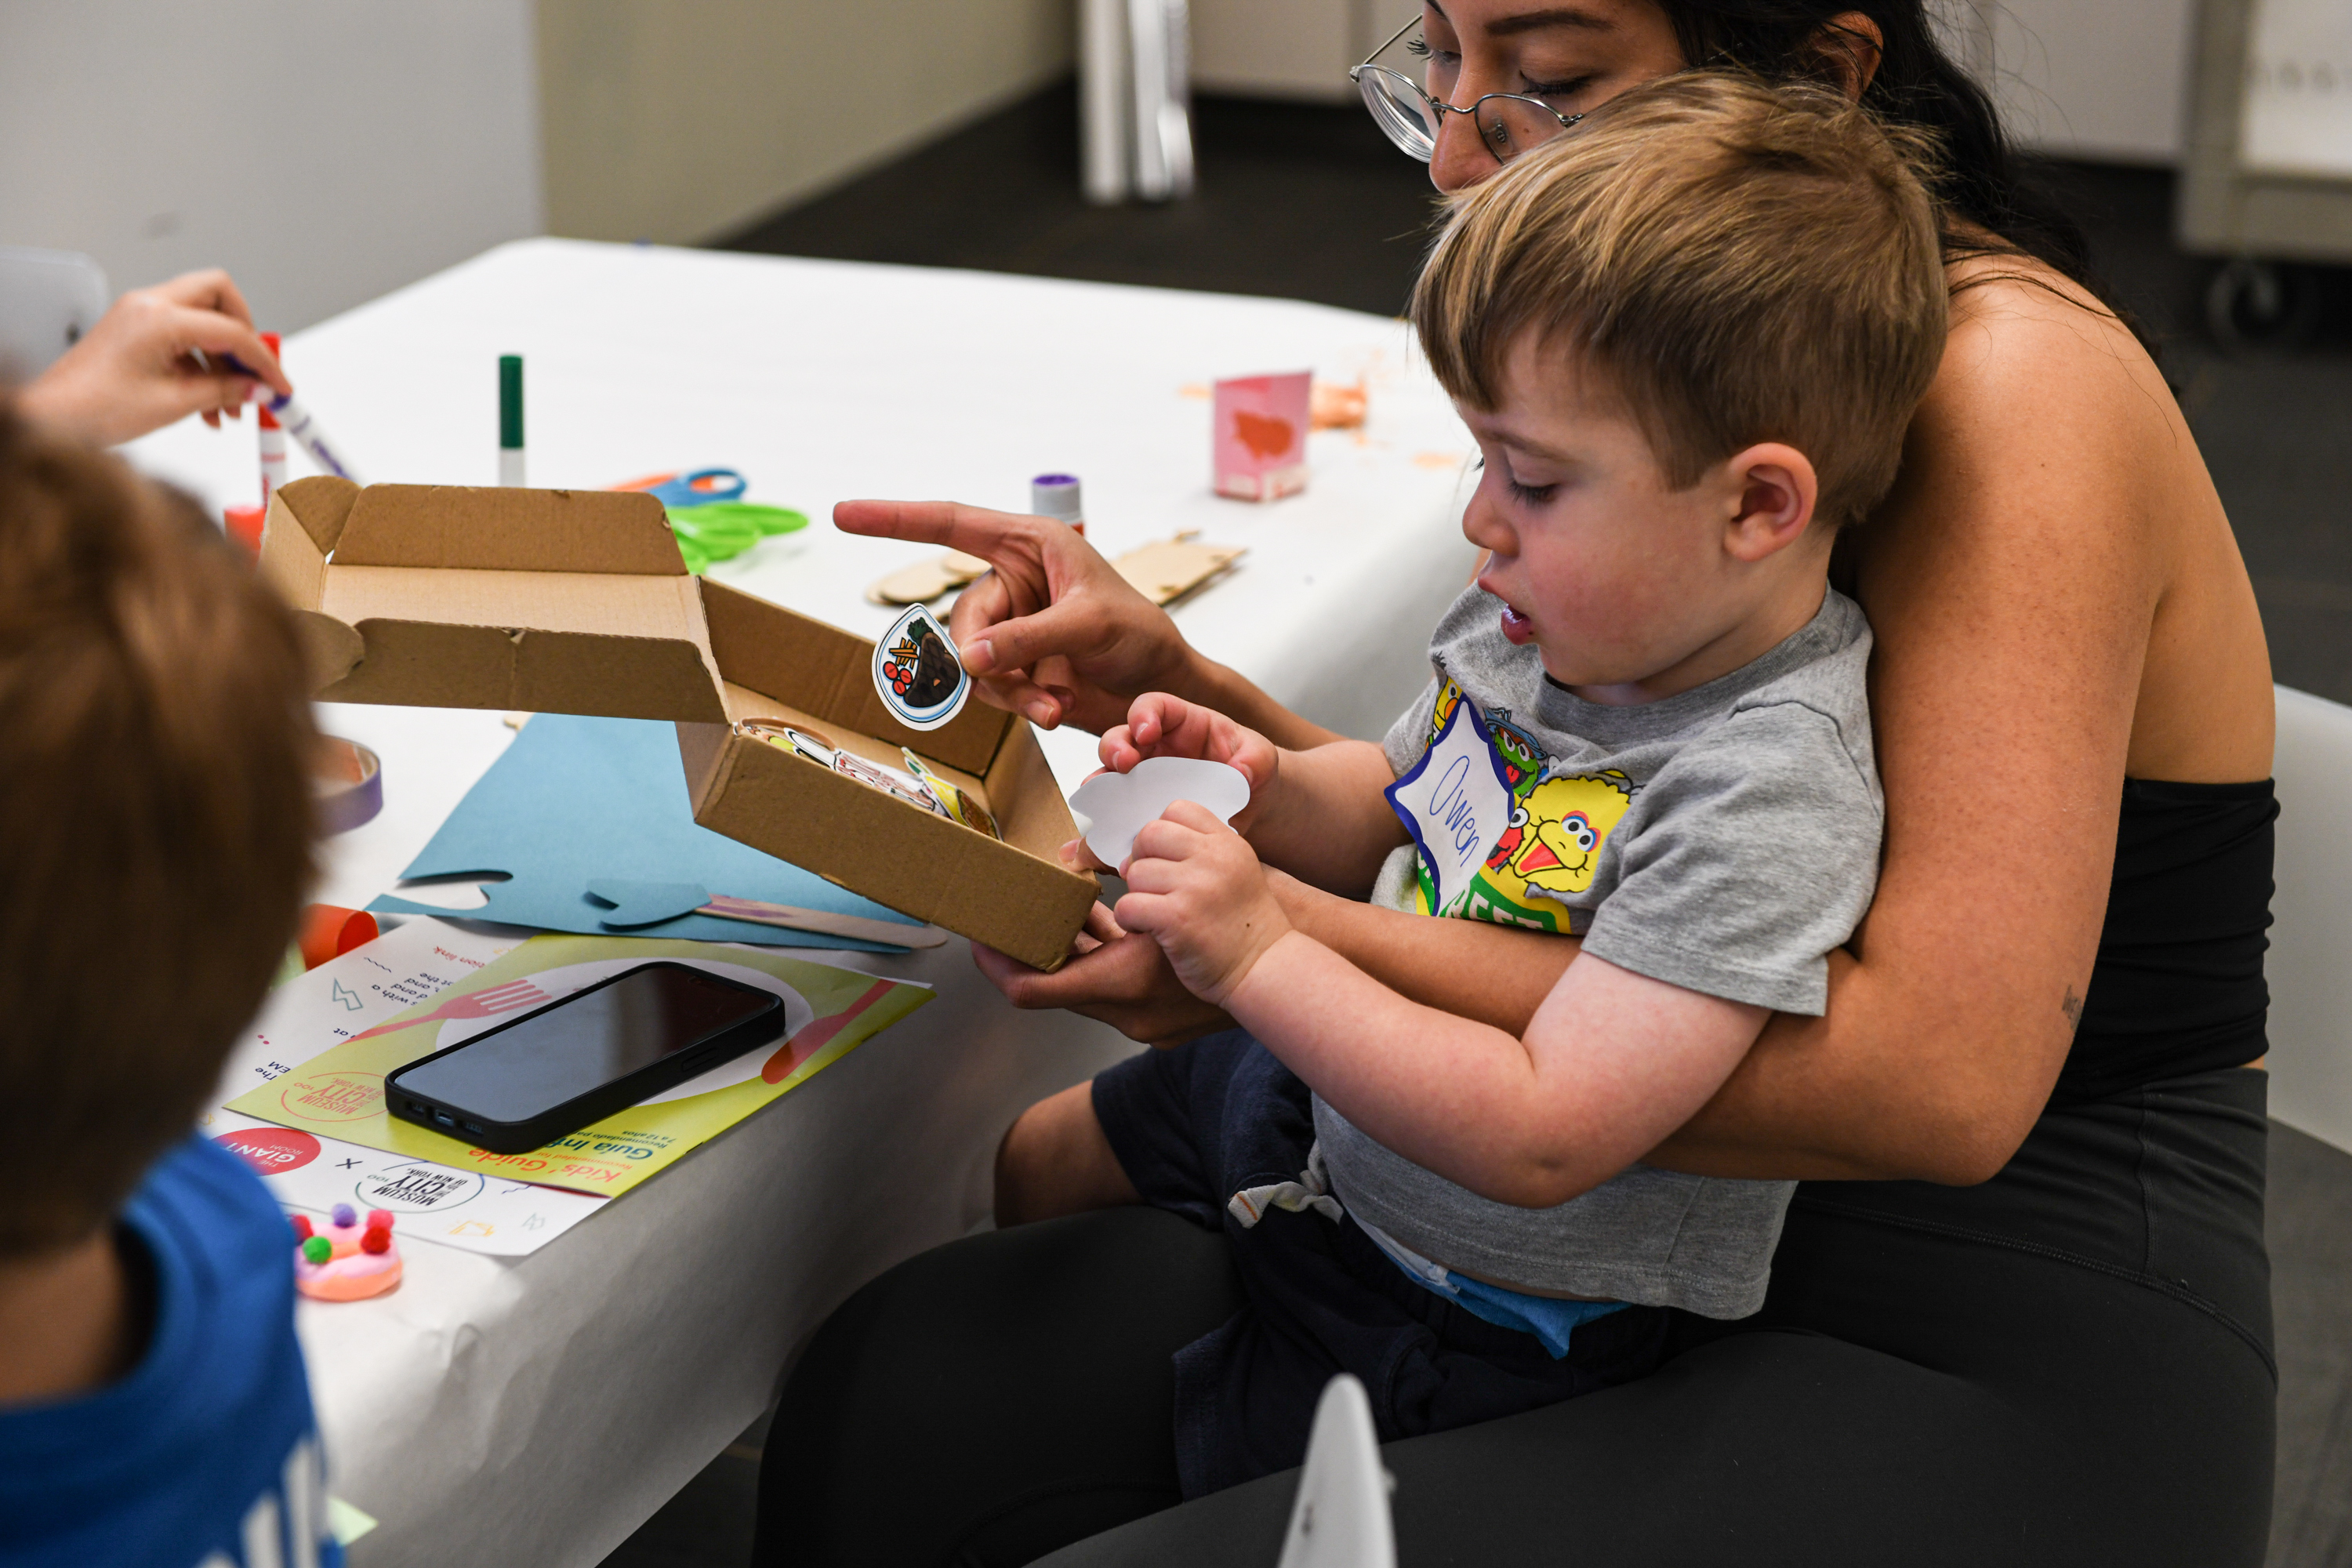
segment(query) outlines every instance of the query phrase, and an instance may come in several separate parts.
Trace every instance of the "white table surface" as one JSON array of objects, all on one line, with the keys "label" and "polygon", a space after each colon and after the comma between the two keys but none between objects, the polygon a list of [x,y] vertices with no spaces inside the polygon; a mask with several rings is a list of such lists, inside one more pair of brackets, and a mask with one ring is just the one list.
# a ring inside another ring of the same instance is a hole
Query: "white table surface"
[{"label": "white table surface", "polygon": [[[1084,479],[1091,539],[1110,554],[1186,528],[1250,551],[1235,573],[1175,612],[1188,637],[1322,723],[1375,737],[1426,679],[1425,633],[1470,573],[1455,495],[1471,444],[1398,322],[1307,304],[957,272],[538,240],[509,245],[288,340],[285,362],[306,402],[371,480],[487,484],[496,477],[496,355],[525,354],[531,482],[591,489],[651,471],[726,464],[748,474],[751,498],[808,511],[813,526],[714,570],[718,578],[872,637],[888,623],[861,590],[923,548],[838,534],[830,508],[849,496],[941,497],[1023,510],[1032,473],[1073,470]],[[299,1320],[338,1491],[382,1522],[352,1550],[353,1565],[595,1564],[763,1409],[789,1355],[854,1288],[899,1259],[985,1223],[993,1143],[1018,1109],[1133,1049],[1112,1031],[1071,1016],[1016,1013],[983,983],[961,943],[858,965],[936,985],[940,999],[537,1254],[511,1261],[416,1244],[401,1289],[370,1303],[301,1306]],[[386,763],[383,815],[331,844],[321,900],[357,907],[385,889],[512,736],[496,713],[339,706],[321,710],[326,728],[375,746]],[[1210,379],[1298,367],[1370,388],[1368,428],[1313,436],[1308,493],[1265,508],[1217,499],[1208,489]],[[129,447],[132,460],[220,507],[257,499],[250,422],[216,434],[192,421]],[[1046,737],[1066,785],[1092,766],[1089,738]]]}]

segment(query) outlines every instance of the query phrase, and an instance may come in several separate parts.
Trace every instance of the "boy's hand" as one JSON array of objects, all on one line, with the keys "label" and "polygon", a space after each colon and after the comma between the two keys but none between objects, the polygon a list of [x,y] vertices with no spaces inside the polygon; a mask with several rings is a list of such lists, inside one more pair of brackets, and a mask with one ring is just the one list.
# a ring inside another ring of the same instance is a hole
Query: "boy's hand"
[{"label": "boy's hand", "polygon": [[1242,772],[1250,784],[1251,802],[1234,816],[1234,830],[1245,833],[1278,777],[1280,752],[1269,739],[1211,709],[1162,692],[1150,692],[1134,700],[1127,722],[1104,733],[1097,752],[1105,769],[1124,773],[1150,756],[1171,756],[1225,763]]},{"label": "boy's hand", "polygon": [[1116,921],[1126,931],[1150,934],[1160,943],[1180,980],[1199,998],[1221,1007],[1263,954],[1293,928],[1269,890],[1263,868],[1247,842],[1197,804],[1180,801],[1137,835],[1133,853],[1122,872],[1129,890],[1116,906]]}]

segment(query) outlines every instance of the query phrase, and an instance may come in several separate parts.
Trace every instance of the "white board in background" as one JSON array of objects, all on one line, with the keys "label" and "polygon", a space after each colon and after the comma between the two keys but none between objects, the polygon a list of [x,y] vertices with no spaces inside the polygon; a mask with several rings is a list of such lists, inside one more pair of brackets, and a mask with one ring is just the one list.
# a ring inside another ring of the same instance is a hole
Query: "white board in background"
[{"label": "white board in background", "polygon": [[2239,160],[2247,172],[2330,178],[2352,177],[2352,6],[2344,0],[2255,0],[2250,26]]}]

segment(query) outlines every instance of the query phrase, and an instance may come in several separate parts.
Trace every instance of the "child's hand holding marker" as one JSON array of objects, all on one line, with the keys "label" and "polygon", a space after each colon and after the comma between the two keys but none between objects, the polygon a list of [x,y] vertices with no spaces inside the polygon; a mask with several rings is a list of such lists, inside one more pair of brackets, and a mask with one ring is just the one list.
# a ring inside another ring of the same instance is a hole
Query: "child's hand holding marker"
[{"label": "child's hand holding marker", "polygon": [[224,412],[234,418],[257,388],[285,394],[291,386],[258,336],[243,297],[226,272],[214,269],[190,273],[121,295],[85,336],[20,394],[20,407],[37,422],[95,446],[128,441],[196,412],[216,428]]}]

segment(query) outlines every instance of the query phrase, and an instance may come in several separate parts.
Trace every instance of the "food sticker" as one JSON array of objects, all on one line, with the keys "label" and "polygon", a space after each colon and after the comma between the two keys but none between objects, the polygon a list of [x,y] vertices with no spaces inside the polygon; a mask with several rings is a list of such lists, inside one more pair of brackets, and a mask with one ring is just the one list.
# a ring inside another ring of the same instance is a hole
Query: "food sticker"
[{"label": "food sticker", "polygon": [[1444,727],[1420,760],[1384,792],[1415,842],[1433,887],[1433,912],[1446,915],[1465,894],[1508,826],[1514,805],[1511,784],[1487,728],[1469,700],[1456,701]]},{"label": "food sticker", "polygon": [[1153,757],[1142,761],[1128,773],[1101,772],[1086,780],[1068,800],[1074,817],[1091,851],[1105,865],[1117,868],[1128,859],[1137,833],[1179,800],[1192,800],[1226,823],[1250,801],[1250,782],[1241,771],[1220,762],[1171,757]]},{"label": "food sticker", "polygon": [[836,773],[889,795],[906,803],[935,815],[947,816],[947,811],[917,779],[844,750],[835,752],[832,765]]},{"label": "food sticker", "polygon": [[1001,840],[1001,835],[992,815],[964,790],[939,774],[920,757],[909,749],[902,747],[902,757],[909,773],[929,791],[945,815],[967,826]]},{"label": "food sticker", "polygon": [[835,766],[835,750],[829,737],[792,727],[783,721],[775,719],[754,719],[739,721],[735,727],[739,732],[829,768]]},{"label": "food sticker", "polygon": [[929,731],[941,727],[958,716],[969,694],[971,684],[953,646],[929,609],[918,605],[900,616],[876,646],[873,679],[878,695],[892,716],[913,730]]}]

